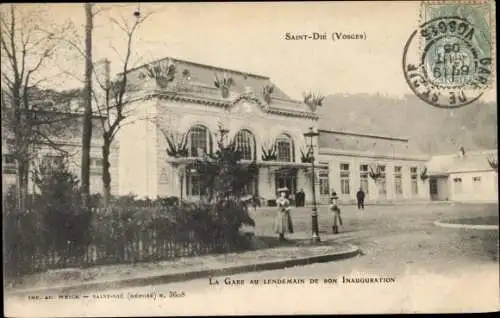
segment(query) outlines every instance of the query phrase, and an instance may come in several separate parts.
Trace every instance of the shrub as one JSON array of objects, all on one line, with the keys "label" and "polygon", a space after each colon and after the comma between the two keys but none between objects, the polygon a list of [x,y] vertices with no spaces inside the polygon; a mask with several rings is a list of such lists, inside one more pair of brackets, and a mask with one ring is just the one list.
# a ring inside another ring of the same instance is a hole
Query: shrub
[{"label": "shrub", "polygon": [[89,200],[89,207],[94,208],[99,208],[103,206],[103,196],[99,193],[95,194],[91,194]]},{"label": "shrub", "polygon": [[74,260],[84,254],[88,241],[88,235],[90,216],[89,212],[83,209],[78,181],[74,175],[70,173],[64,164],[55,167],[45,164],[40,166],[34,177],[34,181],[39,190],[39,194],[34,195],[28,202],[27,211],[20,211],[13,205],[4,200],[4,206],[8,207],[4,216],[5,227],[4,254],[6,271],[8,275],[21,274],[35,270],[44,265],[33,260],[51,258],[52,262],[59,264],[66,264],[68,260]]},{"label": "shrub", "polygon": [[172,196],[164,198],[158,198],[157,200],[157,204],[161,206],[178,206],[180,201],[178,197]]},{"label": "shrub", "polygon": [[[224,252],[244,249],[250,247],[247,237],[240,235],[239,230],[241,224],[254,225],[253,221],[248,215],[245,205],[241,202],[234,200],[215,203],[186,203],[181,206],[177,205],[159,205],[152,207],[142,207],[137,205],[121,206],[114,205],[109,212],[96,214],[92,226],[92,243],[104,251],[108,258],[123,260],[127,258],[124,253],[135,258],[140,254],[137,242],[146,236],[150,235],[147,244],[152,244],[153,240],[155,246],[163,246],[168,245],[169,252],[179,257],[182,249],[191,244],[195,244],[199,247],[189,251],[190,255],[205,253],[201,246],[210,247],[208,251],[219,252]],[[158,252],[147,252],[150,258],[159,259],[162,253]]]},{"label": "shrub", "polygon": [[35,175],[34,181],[38,188],[40,193],[36,199],[34,209],[40,216],[39,230],[44,240],[46,249],[53,248],[60,253],[61,258],[72,256],[82,255],[87,242],[86,236],[88,233],[90,218],[90,213],[83,208],[82,197],[79,188],[79,180],[67,168],[64,163],[56,167],[48,165],[42,165],[39,170]]}]

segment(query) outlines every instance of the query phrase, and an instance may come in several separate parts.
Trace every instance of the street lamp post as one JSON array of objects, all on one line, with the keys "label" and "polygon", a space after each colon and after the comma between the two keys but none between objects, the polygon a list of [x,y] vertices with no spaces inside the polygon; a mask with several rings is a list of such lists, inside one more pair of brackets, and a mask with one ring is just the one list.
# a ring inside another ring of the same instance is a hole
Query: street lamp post
[{"label": "street lamp post", "polygon": [[312,126],[310,127],[308,132],[304,133],[304,137],[310,138],[310,143],[309,145],[312,156],[311,160],[312,172],[312,191],[313,197],[312,220],[312,243],[316,243],[320,241],[319,232],[318,219],[315,184],[316,186],[315,177],[315,170],[314,161],[315,163],[314,151],[313,138],[319,136],[319,133],[314,131]]},{"label": "street lamp post", "polygon": [[228,129],[223,126],[222,126],[221,130],[220,128],[221,140],[221,141],[224,146],[224,142],[227,146],[228,142],[228,137],[229,129]]},{"label": "street lamp post", "polygon": [[179,205],[182,206],[183,196],[183,188],[185,172],[185,168],[184,166],[180,166],[178,169],[178,173],[180,185],[180,198]]}]

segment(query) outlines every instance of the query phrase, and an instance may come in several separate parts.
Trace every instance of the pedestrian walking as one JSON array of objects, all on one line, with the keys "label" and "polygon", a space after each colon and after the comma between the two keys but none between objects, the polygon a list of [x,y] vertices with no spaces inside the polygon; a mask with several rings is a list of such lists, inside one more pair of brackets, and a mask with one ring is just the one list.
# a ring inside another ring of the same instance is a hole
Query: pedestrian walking
[{"label": "pedestrian walking", "polygon": [[276,200],[277,207],[278,209],[274,224],[275,231],[279,236],[280,241],[285,239],[285,233],[293,233],[293,225],[290,213],[291,208],[289,199],[288,198],[288,192],[289,192],[288,188],[284,187],[284,188],[277,189],[281,196]]},{"label": "pedestrian walking", "polygon": [[336,234],[339,232],[338,225],[342,226],[343,228],[343,224],[341,216],[341,212],[339,206],[339,198],[334,190],[332,193],[330,199],[330,209],[333,214],[333,223],[332,230],[333,228],[333,233]]},{"label": "pedestrian walking", "polygon": [[356,195],[357,201],[357,206],[358,210],[363,209],[364,211],[364,205],[365,193],[362,188],[360,188]]}]

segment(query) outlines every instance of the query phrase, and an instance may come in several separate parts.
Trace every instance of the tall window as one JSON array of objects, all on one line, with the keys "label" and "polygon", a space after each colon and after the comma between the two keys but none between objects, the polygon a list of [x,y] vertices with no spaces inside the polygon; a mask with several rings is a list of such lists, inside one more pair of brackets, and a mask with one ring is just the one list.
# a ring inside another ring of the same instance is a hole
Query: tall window
[{"label": "tall window", "polygon": [[16,161],[13,155],[9,154],[7,154],[2,156],[2,172],[5,174],[15,174],[16,172]]},{"label": "tall window", "polygon": [[410,168],[411,180],[411,190],[413,195],[417,195],[418,193],[418,178],[417,167],[412,167]]},{"label": "tall window", "polygon": [[345,195],[350,194],[350,185],[349,187],[350,182],[349,173],[350,175],[349,168],[349,164],[340,164],[340,175],[341,189],[341,193]]},{"label": "tall window", "polygon": [[91,158],[90,163],[90,169],[92,173],[97,174],[102,172],[103,160],[102,158]]},{"label": "tall window", "polygon": [[16,162],[14,156],[10,154],[6,154],[2,156],[2,162],[4,166],[14,166],[15,168]]},{"label": "tall window", "polygon": [[381,174],[380,179],[379,195],[385,196],[387,194],[387,190],[386,173],[386,166],[383,165],[379,165]]},{"label": "tall window", "polygon": [[327,170],[325,171],[320,171],[319,176],[320,195],[329,195],[329,185],[328,172]]},{"label": "tall window", "polygon": [[479,176],[475,176],[477,177],[473,177],[472,182],[473,180],[473,188],[475,192],[481,192],[481,177]]},{"label": "tall window", "polygon": [[247,160],[253,160],[255,157],[256,147],[255,143],[255,139],[253,135],[250,131],[246,130],[242,130],[237,133],[235,137],[235,141],[237,146],[237,149],[241,152],[242,156],[242,159]]},{"label": "tall window", "polygon": [[204,126],[198,125],[191,128],[188,133],[188,149],[190,157],[201,157],[205,153],[211,153],[211,136],[209,130]]},{"label": "tall window", "polygon": [[364,194],[368,194],[369,189],[368,182],[369,170],[368,165],[364,164],[363,164],[361,165],[360,166],[360,188],[366,193]]},{"label": "tall window", "polygon": [[401,195],[403,194],[402,181],[402,167],[400,166],[395,166],[394,169],[394,174],[395,190],[395,194],[397,195]]},{"label": "tall window", "polygon": [[202,184],[200,175],[195,171],[187,171],[186,176],[186,194],[189,196],[195,196],[206,195],[207,193],[206,188]]},{"label": "tall window", "polygon": [[53,167],[55,168],[62,165],[64,161],[64,157],[60,155],[45,155],[42,160],[42,163],[47,166]]},{"label": "tall window", "polygon": [[287,135],[284,134],[279,137],[278,137],[276,141],[277,151],[277,161],[292,162],[295,160],[294,155],[294,149],[293,140]]},{"label": "tall window", "polygon": [[438,193],[438,184],[436,179],[432,178],[430,180],[430,194],[433,195],[437,195]]},{"label": "tall window", "polygon": [[454,192],[458,194],[461,193],[462,193],[462,179],[460,178],[454,178],[453,180],[454,188]]}]

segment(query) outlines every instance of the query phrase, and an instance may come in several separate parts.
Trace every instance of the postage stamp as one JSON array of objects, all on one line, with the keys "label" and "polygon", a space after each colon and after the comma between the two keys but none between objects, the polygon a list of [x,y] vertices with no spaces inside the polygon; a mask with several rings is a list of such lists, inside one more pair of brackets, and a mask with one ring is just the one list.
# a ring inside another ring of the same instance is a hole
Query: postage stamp
[{"label": "postage stamp", "polygon": [[410,36],[404,48],[403,59],[403,68],[406,81],[414,93],[425,102],[436,107],[447,108],[455,108],[464,106],[477,101],[492,84],[493,60],[492,44],[494,40],[491,3],[487,1],[454,1],[448,2],[439,1],[435,2],[422,2],[420,14],[420,26]]}]

